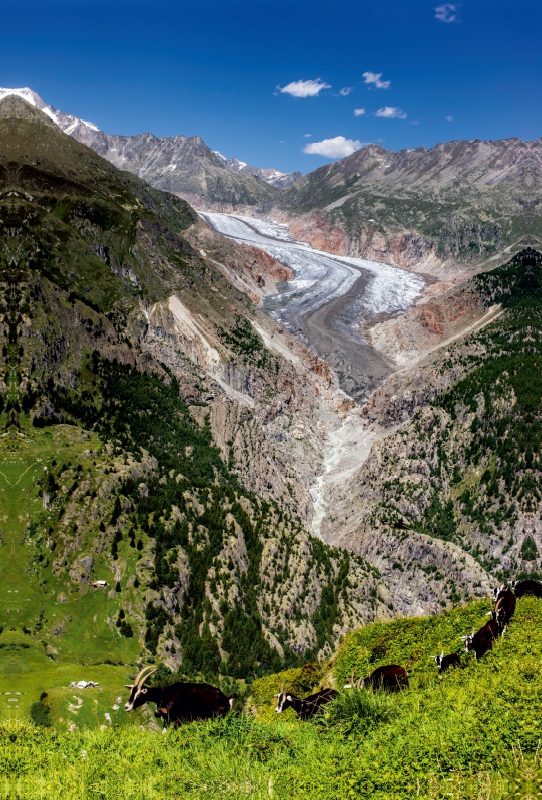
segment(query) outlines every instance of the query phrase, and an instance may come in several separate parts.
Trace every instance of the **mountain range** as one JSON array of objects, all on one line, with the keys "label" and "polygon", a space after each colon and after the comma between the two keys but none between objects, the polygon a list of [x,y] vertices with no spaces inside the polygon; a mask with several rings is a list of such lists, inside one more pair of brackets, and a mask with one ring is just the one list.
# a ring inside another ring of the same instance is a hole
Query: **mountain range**
[{"label": "mountain range", "polygon": [[446,278],[472,273],[491,261],[542,240],[542,221],[538,210],[542,200],[542,141],[527,142],[517,139],[494,141],[457,141],[393,153],[374,143],[339,161],[324,166],[304,176],[255,167],[210,150],[198,136],[161,139],[148,133],[131,136],[110,135],[79,118],[52,108],[30,89],[13,90],[1,89],[0,96],[15,92],[48,114],[64,132],[95,150],[117,167],[134,173],[156,188],[173,193],[187,200],[197,210],[236,213],[287,223],[293,236],[314,246],[340,255],[357,256],[385,262]]},{"label": "mountain range", "polygon": [[16,94],[45,112],[62,130],[80,142],[89,146],[117,167],[135,173],[155,187],[181,196],[199,209],[225,211],[240,207],[251,207],[272,196],[274,187],[287,186],[301,177],[301,173],[286,174],[274,169],[253,167],[236,159],[226,159],[222,154],[212,151],[198,136],[162,138],[146,133],[135,136],[112,135],[99,130],[97,126],[71,114],[63,112],[45,103],[37,93],[28,88],[18,89],[0,89],[0,97]]}]

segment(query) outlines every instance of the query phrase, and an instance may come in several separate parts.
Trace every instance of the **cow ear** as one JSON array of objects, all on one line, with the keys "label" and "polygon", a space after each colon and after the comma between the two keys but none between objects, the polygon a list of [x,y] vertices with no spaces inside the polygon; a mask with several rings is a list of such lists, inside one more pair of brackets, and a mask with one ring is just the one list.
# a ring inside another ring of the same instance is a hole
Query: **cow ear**
[{"label": "cow ear", "polygon": [[125,688],[132,689],[133,687],[133,685],[125,685],[124,684]]}]

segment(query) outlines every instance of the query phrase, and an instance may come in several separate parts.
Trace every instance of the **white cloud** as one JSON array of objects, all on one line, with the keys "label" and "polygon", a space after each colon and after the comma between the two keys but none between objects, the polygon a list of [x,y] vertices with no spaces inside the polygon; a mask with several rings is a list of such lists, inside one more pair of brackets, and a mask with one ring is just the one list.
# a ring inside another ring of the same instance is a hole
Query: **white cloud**
[{"label": "white cloud", "polygon": [[367,71],[363,73],[363,75],[366,84],[370,86],[374,84],[374,88],[381,89],[388,89],[392,82],[388,80],[384,81],[380,80],[382,73],[374,73]]},{"label": "white cloud", "polygon": [[277,90],[282,93],[287,93],[295,97],[308,97],[317,96],[322,89],[328,89],[332,87],[320,79],[315,80],[309,80],[305,81],[301,80],[289,83],[289,84],[283,87],[277,86]]},{"label": "white cloud", "polygon": [[353,113],[355,117],[361,116],[365,114],[365,109],[363,108],[356,108]]},{"label": "white cloud", "polygon": [[341,135],[336,137],[322,140],[323,141],[307,144],[303,149],[303,153],[320,155],[331,159],[338,158],[342,158],[352,154],[363,147],[365,144],[357,140],[347,139]]},{"label": "white cloud", "polygon": [[348,96],[352,90],[353,87],[344,87],[339,91],[339,95],[342,96]]},{"label": "white cloud", "polygon": [[448,23],[459,21],[458,19],[459,5],[450,3],[446,3],[442,5],[435,8],[435,18],[440,21]]},{"label": "white cloud", "polygon": [[448,115],[445,117],[446,121],[451,122],[453,120],[453,116],[449,115]]},{"label": "white cloud", "polygon": [[312,136],[312,134],[305,134],[304,133],[303,138],[311,138]]},{"label": "white cloud", "polygon": [[408,115],[399,108],[395,107],[386,106],[377,110],[375,113],[375,116],[385,118],[391,118],[406,119]]}]

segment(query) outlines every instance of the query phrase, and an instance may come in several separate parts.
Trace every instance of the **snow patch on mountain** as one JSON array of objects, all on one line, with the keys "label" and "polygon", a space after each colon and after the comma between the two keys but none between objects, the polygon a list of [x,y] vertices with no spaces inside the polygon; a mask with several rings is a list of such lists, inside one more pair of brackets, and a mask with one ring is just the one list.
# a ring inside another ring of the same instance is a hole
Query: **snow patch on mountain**
[{"label": "snow patch on mountain", "polygon": [[246,163],[235,158],[231,159],[226,158],[223,154],[216,150],[212,152],[226,168],[234,171],[252,174],[258,177],[268,183],[278,188],[282,188],[296,182],[303,176],[300,172],[285,173],[273,168],[260,168],[251,166]]}]

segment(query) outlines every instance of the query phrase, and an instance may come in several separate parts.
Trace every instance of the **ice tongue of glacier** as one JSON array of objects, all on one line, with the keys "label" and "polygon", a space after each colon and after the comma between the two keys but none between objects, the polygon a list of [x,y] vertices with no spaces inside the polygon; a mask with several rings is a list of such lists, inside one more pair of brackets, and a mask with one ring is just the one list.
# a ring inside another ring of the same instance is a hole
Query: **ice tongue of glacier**
[{"label": "ice tongue of glacier", "polygon": [[292,238],[287,227],[278,223],[234,215],[200,212],[200,216],[218,232],[227,237],[256,246],[268,253],[293,271],[294,277],[275,299],[268,298],[267,310],[287,325],[289,317],[306,314],[349,291],[361,275],[368,277],[365,291],[353,308],[356,316],[370,316],[381,313],[391,313],[409,308],[424,288],[426,282],[422,276],[391,265],[360,258],[345,257],[314,249],[309,245]]}]

